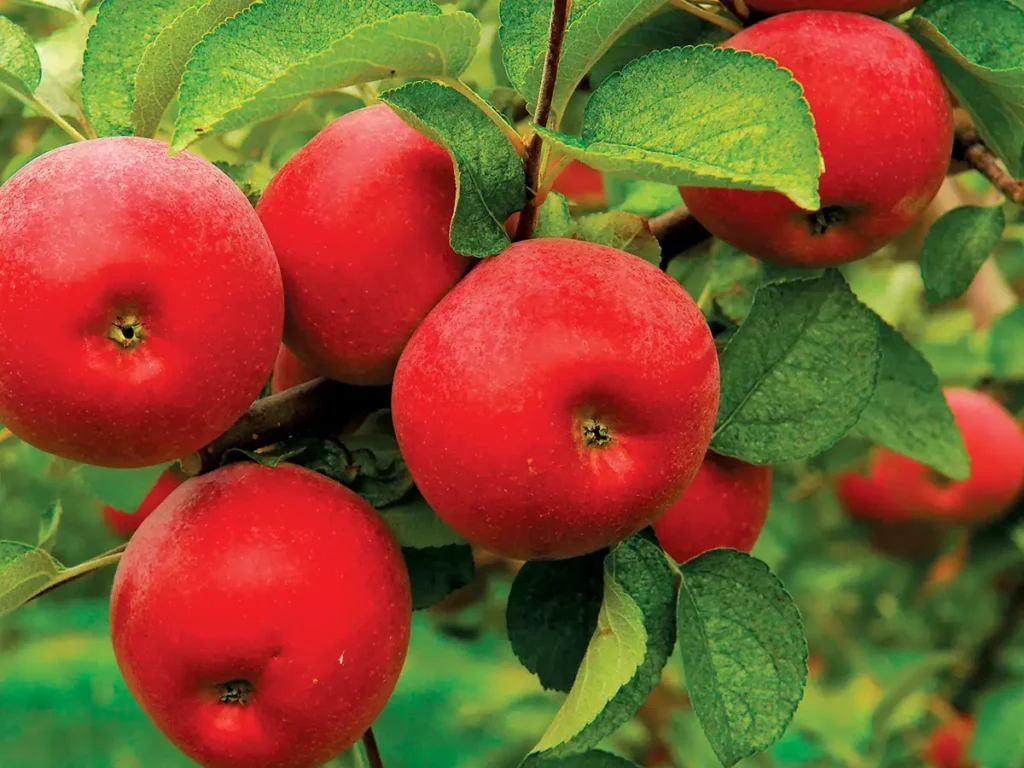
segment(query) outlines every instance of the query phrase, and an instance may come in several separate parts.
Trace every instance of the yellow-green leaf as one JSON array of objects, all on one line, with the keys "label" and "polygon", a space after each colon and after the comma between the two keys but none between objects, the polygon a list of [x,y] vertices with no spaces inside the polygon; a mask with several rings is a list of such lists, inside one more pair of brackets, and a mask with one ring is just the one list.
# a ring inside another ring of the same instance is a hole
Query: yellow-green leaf
[{"label": "yellow-green leaf", "polygon": [[0,541],[0,617],[15,610],[56,580],[63,568],[46,550],[11,541]]},{"label": "yellow-green leaf", "polygon": [[607,245],[628,252],[658,266],[661,259],[661,247],[647,220],[637,215],[621,211],[610,211],[581,217],[576,224],[576,239]]}]

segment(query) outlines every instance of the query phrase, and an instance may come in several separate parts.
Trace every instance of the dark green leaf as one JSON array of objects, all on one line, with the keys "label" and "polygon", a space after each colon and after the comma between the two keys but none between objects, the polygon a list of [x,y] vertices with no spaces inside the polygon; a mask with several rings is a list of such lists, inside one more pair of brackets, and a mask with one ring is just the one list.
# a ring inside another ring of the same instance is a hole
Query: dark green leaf
[{"label": "dark green leaf", "polygon": [[559,758],[586,752],[632,717],[659,679],[675,642],[675,618],[674,614],[675,580],[661,549],[639,534],[621,543],[606,557],[604,569],[604,595],[596,629],[581,664],[577,678],[562,707],[532,753]]},{"label": "dark green leaf", "polygon": [[927,0],[915,10],[907,28],[936,62],[950,88],[970,115],[980,135],[1005,163],[1014,177],[1024,175],[1024,7],[1008,0]]},{"label": "dark green leaf", "polygon": [[584,753],[560,758],[547,755],[531,755],[521,764],[522,768],[531,768],[535,766],[544,766],[544,768],[639,768],[636,763],[613,754],[599,750],[591,750]]},{"label": "dark green leaf", "polygon": [[525,205],[526,191],[523,162],[508,139],[494,122],[466,97],[450,86],[422,80],[382,94],[380,99],[388,104],[410,125],[447,149],[452,156],[456,172],[457,200],[451,224],[450,240],[453,249],[460,254],[479,257],[494,255],[511,244],[505,228],[506,219]]},{"label": "dark green leaf", "polygon": [[412,590],[413,609],[418,610],[432,606],[444,599],[452,592],[470,583],[474,574],[474,563],[472,549],[467,545],[451,545],[447,546],[422,548],[403,547],[402,551],[409,573]]},{"label": "dark green leaf", "polygon": [[764,563],[746,554],[731,550],[712,550],[682,565],[683,578],[678,605],[679,644],[686,673],[687,690],[705,732],[720,759],[727,767],[770,746],[785,732],[802,697],[807,675],[807,646],[799,611],[782,585]]},{"label": "dark green leaf", "polygon": [[994,375],[1006,379],[1024,379],[1024,304],[1018,304],[1015,308],[999,317],[992,326],[989,352]]},{"label": "dark green leaf", "polygon": [[716,451],[754,463],[770,464],[810,457],[835,443],[857,420],[874,393],[882,357],[875,315],[857,300],[840,274],[833,269],[818,278],[767,284],[758,290],[749,314],[721,355],[721,400],[712,446]]},{"label": "dark green leaf", "polygon": [[970,475],[970,462],[962,438],[943,394],[941,384],[925,358],[894,329],[877,317],[882,353],[882,360],[877,386],[869,404],[862,413],[857,427],[858,431],[876,443],[928,465],[953,479],[962,480]]},{"label": "dark green leaf", "polygon": [[598,169],[669,184],[743,188],[780,191],[805,209],[816,209],[820,203],[816,187],[822,163],[813,121],[799,84],[771,59],[744,51],[698,46],[657,51],[628,65],[622,72],[609,78],[591,97],[584,112],[582,139],[541,128],[540,132],[562,152]]},{"label": "dark green leaf", "polygon": [[508,636],[514,652],[527,669],[537,675],[544,688],[567,692],[571,689],[578,669],[594,633],[602,600],[605,551],[567,560],[547,562],[526,562],[517,574],[509,595],[506,614]]},{"label": "dark green leaf", "polygon": [[400,501],[391,504],[380,510],[396,538],[403,547],[423,548],[433,548],[465,543],[463,539],[440,519],[419,492],[415,491],[404,496]]},{"label": "dark green leaf", "polygon": [[63,510],[61,503],[59,500],[51,504],[42,515],[40,520],[38,538],[38,548],[48,551],[52,551],[56,541]]},{"label": "dark green leaf", "polygon": [[926,238],[921,255],[921,271],[924,282],[926,299],[932,303],[959,297],[967,290],[979,268],[1001,239],[1006,219],[1000,206],[986,207],[962,206],[949,211],[940,217],[931,227]]}]

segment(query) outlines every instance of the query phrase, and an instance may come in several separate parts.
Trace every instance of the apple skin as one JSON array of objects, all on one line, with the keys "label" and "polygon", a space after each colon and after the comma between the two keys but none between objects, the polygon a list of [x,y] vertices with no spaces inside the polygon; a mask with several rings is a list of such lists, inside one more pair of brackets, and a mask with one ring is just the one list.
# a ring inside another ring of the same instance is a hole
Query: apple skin
[{"label": "apple skin", "polygon": [[868,476],[850,472],[838,479],[836,489],[843,507],[853,517],[890,523],[900,523],[912,520],[927,520],[964,524],[977,524],[994,518],[1007,509],[1024,489],[1024,435],[1010,413],[988,394],[968,389],[947,388],[945,394],[963,438],[971,463],[971,477],[962,481],[948,481],[923,464],[880,447],[874,449]]},{"label": "apple skin", "polygon": [[[936,195],[948,168],[953,139],[953,118],[948,92],[933,61],[917,43],[895,26],[870,16],[832,11],[798,11],[769,18],[741,31],[724,43],[729,47],[767,55],[791,72],[802,85],[814,119],[825,167],[819,186],[822,208],[818,213],[802,210],[779,192],[682,186],[683,200],[696,219],[717,237],[758,258],[781,265],[811,267],[836,265],[870,255],[910,225]],[[813,230],[816,217],[833,218],[839,217],[818,234]]]},{"label": "apple skin", "polygon": [[110,531],[123,538],[128,538],[133,535],[145,519],[179,486],[187,479],[177,465],[172,465],[162,472],[154,485],[143,499],[134,513],[119,510],[110,505],[102,505],[100,509],[103,518]]},{"label": "apple skin", "polygon": [[974,718],[970,715],[962,715],[938,726],[930,735],[925,748],[925,763],[933,768],[968,768],[971,764],[966,759],[974,733]]},{"label": "apple skin", "polygon": [[693,299],[673,280],[640,258],[609,247],[567,239],[534,239],[517,243],[473,270],[425,319],[402,355],[394,381],[392,407],[398,443],[414,480],[436,513],[472,544],[516,560],[570,558],[609,546],[645,527],[678,497],[697,471],[710,440],[718,403],[719,368],[711,333]]},{"label": "apple skin", "polygon": [[583,208],[602,208],[608,205],[604,185],[604,179],[601,172],[577,160],[571,160],[557,176],[552,186],[553,190],[562,194],[571,202]]},{"label": "apple skin", "polygon": [[271,379],[271,394],[276,394],[315,379],[319,376],[290,351],[283,343],[280,348]]},{"label": "apple skin", "polygon": [[[187,151],[171,158],[164,143],[142,138],[118,137],[82,142],[59,148],[29,163],[0,189],[0,416],[0,420],[25,441],[44,451],[95,465],[126,468],[160,464],[195,451],[224,431],[254,402],[269,376],[281,337],[284,303],[280,272],[270,243],[245,195],[215,166]],[[132,317],[141,323],[141,332],[127,324]]]},{"label": "apple skin", "polygon": [[[377,717],[395,686],[406,656],[411,622],[410,586],[400,549],[381,517],[352,491],[309,470],[288,464],[273,468],[241,462],[184,483],[149,517],[129,542],[113,583],[111,624],[114,655],[132,693],[163,734],[204,768],[315,768],[352,745]],[[225,683],[247,681],[253,686],[248,702],[224,701]]]},{"label": "apple skin", "polygon": [[427,313],[467,271],[474,261],[455,254],[448,241],[455,200],[455,175],[448,152],[410,127],[386,105],[380,104],[346,114],[329,125],[283,166],[264,192],[257,209],[280,261],[286,293],[285,343],[306,365],[332,379],[359,385],[389,384],[403,347]]},{"label": "apple skin", "polygon": [[749,553],[764,526],[771,498],[772,472],[770,467],[754,465],[709,451],[692,482],[666,513],[653,522],[653,528],[665,552],[677,562],[682,563],[714,548],[731,548]]},{"label": "apple skin", "polygon": [[920,4],[921,0],[858,0],[854,3],[847,0],[747,0],[747,6],[752,10],[768,15],[807,10],[842,11],[858,13],[881,17],[889,17],[901,14]]}]

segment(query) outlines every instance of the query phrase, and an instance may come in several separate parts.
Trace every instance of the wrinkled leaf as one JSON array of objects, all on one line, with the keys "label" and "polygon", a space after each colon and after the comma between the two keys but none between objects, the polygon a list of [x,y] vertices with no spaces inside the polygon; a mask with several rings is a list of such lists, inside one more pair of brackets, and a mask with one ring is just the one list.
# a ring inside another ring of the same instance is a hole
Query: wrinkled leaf
[{"label": "wrinkled leaf", "polygon": [[1001,239],[1005,224],[1005,217],[1001,206],[984,207],[974,206],[962,206],[946,212],[932,225],[925,240],[920,259],[926,300],[933,303],[959,297],[967,290],[978,270]]}]

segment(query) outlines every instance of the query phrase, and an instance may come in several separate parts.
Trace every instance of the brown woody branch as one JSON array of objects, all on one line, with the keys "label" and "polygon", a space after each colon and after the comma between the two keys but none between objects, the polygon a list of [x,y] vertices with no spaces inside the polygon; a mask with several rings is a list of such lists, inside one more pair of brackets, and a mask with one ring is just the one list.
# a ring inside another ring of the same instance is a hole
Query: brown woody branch
[{"label": "brown woody branch", "polygon": [[[534,123],[539,127],[547,127],[551,112],[560,56],[567,25],[571,0],[553,0],[548,43]],[[525,166],[527,192],[527,202],[520,215],[515,240],[522,240],[531,237],[537,221],[540,201],[537,197],[544,171],[543,139],[536,131],[528,142]]]},{"label": "brown woody branch", "polygon": [[254,450],[299,434],[306,436],[324,436],[337,434],[354,423],[358,423],[375,410],[388,407],[390,400],[390,389],[385,387],[361,387],[324,379],[318,379],[258,401],[226,432],[201,450],[181,460],[182,470],[192,477],[217,468],[228,451],[234,449]]},{"label": "brown woody branch", "polygon": [[695,246],[710,239],[712,236],[682,205],[649,220],[652,233],[660,242],[662,252],[660,267],[665,270],[668,264],[674,257]]},{"label": "brown woody branch", "polygon": [[986,145],[972,126],[965,126],[957,130],[953,153],[954,159],[964,161],[982,174],[1011,201],[1017,204],[1024,204],[1024,180],[1017,179],[1010,175],[996,156]]}]

